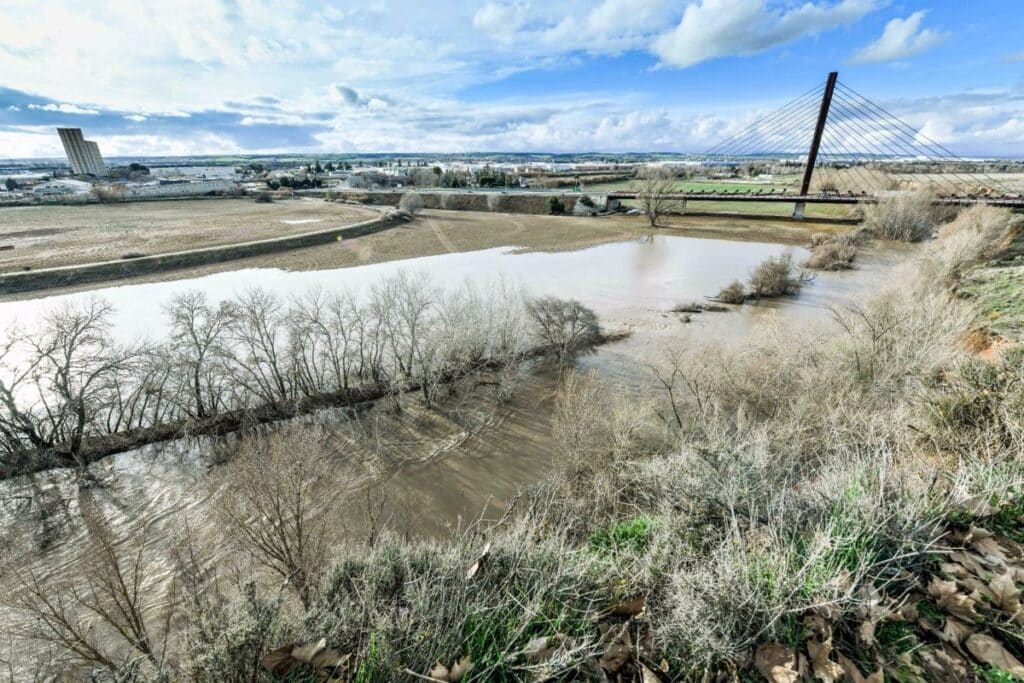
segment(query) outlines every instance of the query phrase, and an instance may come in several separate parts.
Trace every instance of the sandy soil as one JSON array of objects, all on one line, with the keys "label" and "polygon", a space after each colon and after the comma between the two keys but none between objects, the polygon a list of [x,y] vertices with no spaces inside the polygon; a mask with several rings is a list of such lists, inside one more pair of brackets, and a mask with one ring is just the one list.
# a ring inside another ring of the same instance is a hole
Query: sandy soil
[{"label": "sandy soil", "polygon": [[306,232],[354,223],[379,215],[375,210],[365,207],[330,203],[311,199],[284,200],[268,204],[257,204],[251,199],[213,199],[209,200],[184,200],[76,206],[37,206],[0,209],[0,246],[14,246],[12,250],[0,250],[0,271],[20,270],[26,267],[39,268],[118,259],[129,253],[151,255],[193,248],[220,245]]},{"label": "sandy soil", "polygon": [[[591,218],[544,216],[479,212],[426,210],[411,223],[375,234],[325,245],[138,277],[119,281],[135,283],[183,279],[217,272],[247,268],[270,267],[288,270],[313,270],[337,268],[453,252],[463,252],[503,246],[517,246],[526,250],[560,251],[631,239],[649,230],[645,217],[620,215]],[[680,217],[668,217],[658,231],[668,234],[689,235],[760,241],[806,244],[813,232],[844,231],[844,226],[820,223],[760,220],[738,217]],[[329,217],[346,210],[368,211],[362,208],[309,200],[298,208],[294,202],[269,205],[275,212],[281,207],[292,207],[289,218],[300,216]],[[232,230],[248,239],[259,237],[255,228],[246,231],[239,223],[260,213],[250,209],[233,215],[226,210],[224,220],[235,226]],[[277,224],[280,228],[300,232],[330,225],[322,222],[296,225]],[[46,294],[99,288],[111,283],[94,283],[60,290],[47,290]],[[30,298],[41,296],[38,291],[3,298]],[[222,219],[211,214],[201,219],[208,225]],[[274,230],[273,219],[264,219],[265,230]],[[178,202],[194,209],[199,208],[195,203]],[[204,202],[203,208],[220,202]],[[362,213],[348,215],[362,219]],[[259,210],[268,205],[253,205]]]}]

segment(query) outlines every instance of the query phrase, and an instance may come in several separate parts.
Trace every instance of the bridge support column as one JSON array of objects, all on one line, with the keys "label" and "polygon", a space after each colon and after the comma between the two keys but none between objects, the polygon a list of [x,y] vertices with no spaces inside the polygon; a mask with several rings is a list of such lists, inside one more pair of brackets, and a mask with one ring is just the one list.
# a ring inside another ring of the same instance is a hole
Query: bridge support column
[{"label": "bridge support column", "polygon": [[803,220],[805,213],[805,202],[797,202],[794,207],[794,211],[792,215],[793,218],[799,220]]}]

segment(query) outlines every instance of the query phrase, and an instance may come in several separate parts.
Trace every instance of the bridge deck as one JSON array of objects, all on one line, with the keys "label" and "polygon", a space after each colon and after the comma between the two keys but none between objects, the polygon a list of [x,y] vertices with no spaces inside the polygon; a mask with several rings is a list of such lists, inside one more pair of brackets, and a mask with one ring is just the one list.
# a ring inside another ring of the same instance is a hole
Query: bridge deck
[{"label": "bridge deck", "polygon": [[[670,200],[764,202],[777,202],[823,204],[856,204],[877,202],[877,197],[870,195],[810,194],[805,195],[777,193],[686,192],[688,193],[673,193],[666,195]],[[935,199],[935,204],[956,206],[961,205],[986,204],[1016,208],[1024,208],[1024,197],[1011,195],[997,197],[941,196]],[[637,199],[639,193],[626,191],[607,192],[608,199],[628,200]]]}]

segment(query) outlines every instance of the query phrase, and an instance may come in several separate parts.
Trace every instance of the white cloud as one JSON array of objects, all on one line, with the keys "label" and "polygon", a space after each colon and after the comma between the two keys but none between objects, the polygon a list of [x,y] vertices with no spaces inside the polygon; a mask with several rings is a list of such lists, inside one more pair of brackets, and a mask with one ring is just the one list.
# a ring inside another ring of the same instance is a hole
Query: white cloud
[{"label": "white cloud", "polygon": [[889,21],[878,39],[858,51],[853,58],[853,63],[879,63],[905,59],[921,53],[946,39],[950,34],[929,29],[921,29],[921,23],[926,15],[927,11],[917,11],[904,19],[896,18]]},{"label": "white cloud", "polygon": [[15,105],[8,105],[7,110],[15,112],[17,112],[21,111],[21,108]]},{"label": "white cloud", "polygon": [[734,55],[751,55],[801,38],[818,34],[858,20],[878,6],[878,0],[842,0],[838,3],[810,2],[789,10],[778,10],[770,8],[765,0],[699,0],[687,7],[681,20],[674,30],[660,35],[652,44],[652,51],[661,58],[663,64],[678,67],[688,67],[710,59]]},{"label": "white cloud", "polygon": [[147,117],[145,115],[137,114],[127,115],[123,116],[124,119],[135,122],[142,122],[147,120]]},{"label": "white cloud", "polygon": [[99,111],[95,109],[84,108],[74,104],[64,103],[58,104],[50,103],[45,105],[31,104],[27,105],[29,109],[51,112],[57,112],[66,114],[87,115],[100,115]]}]

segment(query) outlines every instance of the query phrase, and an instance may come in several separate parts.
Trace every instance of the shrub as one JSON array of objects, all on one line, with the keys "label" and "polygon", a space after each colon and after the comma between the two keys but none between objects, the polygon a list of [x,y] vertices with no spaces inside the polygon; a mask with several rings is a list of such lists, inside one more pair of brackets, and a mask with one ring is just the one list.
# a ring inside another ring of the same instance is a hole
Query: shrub
[{"label": "shrub", "polygon": [[739,280],[735,280],[722,289],[718,294],[716,298],[723,303],[734,304],[743,304],[747,297],[747,293],[743,284]]},{"label": "shrub", "polygon": [[864,210],[864,227],[878,237],[888,239],[911,242],[916,242],[931,238],[940,214],[934,206],[934,195],[927,191],[902,191],[887,194],[879,197],[876,203],[865,205]]},{"label": "shrub", "polygon": [[272,203],[273,199],[271,195],[267,192],[260,192],[255,196],[254,201],[257,203]]},{"label": "shrub", "polygon": [[419,193],[410,191],[403,194],[399,203],[399,209],[404,212],[410,215],[414,215],[424,208],[424,201]]},{"label": "shrub", "polygon": [[794,268],[791,254],[786,254],[769,257],[755,268],[750,277],[750,283],[751,295],[757,297],[773,297],[796,294],[801,286],[801,278]]},{"label": "shrub", "polygon": [[599,340],[602,334],[596,313],[575,300],[565,300],[552,297],[542,297],[527,301],[527,311],[533,323],[535,334],[540,342],[551,349],[560,360],[577,350],[593,344]]},{"label": "shrub", "polygon": [[839,270],[853,268],[853,262],[857,254],[860,241],[859,233],[847,233],[836,235],[830,235],[819,233],[812,237],[809,257],[804,263],[805,267],[817,270]]},{"label": "shrub", "polygon": [[562,215],[565,213],[565,209],[564,205],[559,197],[553,196],[548,199],[548,210],[550,215]]}]

